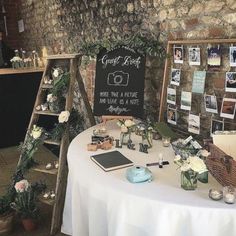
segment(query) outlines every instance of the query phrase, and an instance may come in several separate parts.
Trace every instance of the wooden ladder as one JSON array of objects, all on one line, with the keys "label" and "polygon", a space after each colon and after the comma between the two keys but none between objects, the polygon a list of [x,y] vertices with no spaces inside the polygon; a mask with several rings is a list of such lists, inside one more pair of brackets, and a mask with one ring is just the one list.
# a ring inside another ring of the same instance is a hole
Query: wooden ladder
[{"label": "wooden ladder", "polygon": [[[91,126],[95,124],[95,121],[84,86],[84,84],[78,68],[80,64],[82,55],[76,54],[61,54],[59,55],[52,55],[47,57],[47,61],[46,65],[41,81],[33,110],[28,128],[28,132],[32,130],[34,123],[36,126],[40,116],[52,116],[59,117],[60,112],[56,113],[49,110],[44,111],[40,110],[36,110],[36,107],[45,102],[43,97],[43,93],[45,93],[45,90],[52,88],[54,86],[49,84],[45,84],[44,81],[45,76],[51,77],[52,68],[58,65],[62,65],[68,69],[70,75],[70,79],[68,89],[66,96],[65,109],[63,110],[71,112],[73,104],[73,98],[74,94],[75,82],[77,79],[80,94],[84,102],[88,120]],[[58,161],[59,165],[58,169],[46,170],[45,165],[40,165],[33,169],[47,174],[52,174],[57,176],[56,184],[55,189],[55,200],[48,200],[41,198],[39,199],[45,203],[53,206],[51,226],[50,234],[52,235],[56,233],[60,228],[62,220],[67,181],[67,175],[68,171],[67,166],[67,152],[69,144],[69,129],[68,124],[60,142],[47,139],[43,142],[49,145],[54,145],[59,146],[59,157]],[[21,156],[19,162],[20,164]]]}]

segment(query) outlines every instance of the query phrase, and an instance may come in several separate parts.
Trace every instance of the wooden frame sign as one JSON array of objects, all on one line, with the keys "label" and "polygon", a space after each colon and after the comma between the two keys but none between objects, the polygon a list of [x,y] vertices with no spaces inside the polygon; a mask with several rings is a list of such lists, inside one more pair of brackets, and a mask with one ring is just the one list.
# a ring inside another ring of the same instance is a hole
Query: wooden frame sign
[{"label": "wooden frame sign", "polygon": [[145,57],[132,49],[123,46],[110,51],[105,49],[101,50],[97,57],[95,84],[94,99],[94,115],[101,116],[107,115],[108,116],[132,116],[142,118],[143,116],[144,90],[145,59]]}]

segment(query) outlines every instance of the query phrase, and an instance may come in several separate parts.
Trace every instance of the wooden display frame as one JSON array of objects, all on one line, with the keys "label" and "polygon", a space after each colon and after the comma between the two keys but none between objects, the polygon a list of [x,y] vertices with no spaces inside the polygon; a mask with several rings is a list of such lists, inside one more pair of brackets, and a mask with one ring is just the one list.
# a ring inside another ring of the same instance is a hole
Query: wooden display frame
[{"label": "wooden display frame", "polygon": [[169,56],[172,55],[172,50],[174,45],[189,45],[212,44],[225,44],[236,43],[236,39],[235,38],[231,39],[210,39],[202,40],[204,39],[198,40],[180,40],[168,41],[167,46],[167,55],[165,62],[164,72],[162,88],[161,92],[160,105],[159,118],[159,122],[164,120],[164,115],[166,96],[166,92],[169,79],[168,75],[169,75],[170,70],[169,70],[172,58],[172,57]]}]

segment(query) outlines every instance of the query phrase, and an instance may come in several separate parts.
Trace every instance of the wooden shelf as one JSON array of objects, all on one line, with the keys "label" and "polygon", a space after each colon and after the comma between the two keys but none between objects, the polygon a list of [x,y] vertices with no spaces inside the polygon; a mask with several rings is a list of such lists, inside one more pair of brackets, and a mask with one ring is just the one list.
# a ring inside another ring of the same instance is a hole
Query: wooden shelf
[{"label": "wooden shelf", "polygon": [[50,144],[60,146],[61,142],[60,141],[56,141],[48,139],[43,141],[45,142],[43,143]]},{"label": "wooden shelf", "polygon": [[51,84],[44,84],[40,87],[43,89],[49,89],[53,88],[53,85]]},{"label": "wooden shelf", "polygon": [[38,165],[34,168],[33,169],[33,170],[44,173],[55,175],[57,175],[58,171],[59,170],[54,168],[49,170],[48,170],[44,167],[47,165]]},{"label": "wooden shelf", "polygon": [[43,203],[48,205],[53,206],[55,202],[55,200],[49,199],[44,199],[43,196],[40,196],[39,199],[39,201]]},{"label": "wooden shelf", "polygon": [[59,113],[55,113],[50,111],[35,111],[35,114],[47,115],[52,116],[59,116],[60,114]]},{"label": "wooden shelf", "polygon": [[43,72],[44,70],[44,68],[21,68],[17,69],[9,68],[3,68],[5,69],[0,69],[0,75],[15,74],[33,73],[39,72]]}]

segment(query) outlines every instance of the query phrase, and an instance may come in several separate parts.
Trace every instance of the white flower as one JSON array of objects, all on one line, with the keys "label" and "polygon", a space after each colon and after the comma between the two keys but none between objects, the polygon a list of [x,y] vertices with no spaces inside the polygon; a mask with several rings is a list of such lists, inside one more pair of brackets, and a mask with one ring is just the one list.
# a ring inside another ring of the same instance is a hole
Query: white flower
[{"label": "white flower", "polygon": [[125,123],[124,123],[126,127],[130,127],[134,125],[135,123],[131,120],[125,120]]},{"label": "white flower", "polygon": [[59,123],[63,123],[68,121],[70,115],[69,111],[62,111],[59,116],[58,119]]},{"label": "white flower", "polygon": [[180,168],[181,171],[187,171],[191,169],[191,165],[187,162],[185,162]]},{"label": "white flower", "polygon": [[41,136],[42,132],[42,128],[40,127],[36,127],[38,126],[34,125],[32,131],[31,132],[31,136],[35,139],[37,139]]},{"label": "white flower", "polygon": [[27,191],[27,190],[29,187],[30,186],[28,181],[24,179],[16,183],[14,187],[15,187],[16,192],[21,192],[21,193],[25,191]]},{"label": "white flower", "polygon": [[123,124],[122,126],[121,124],[121,132],[126,133],[128,132],[128,128]]},{"label": "white flower", "polygon": [[211,153],[204,149],[202,150],[200,150],[200,155],[204,157],[208,157],[210,154]]},{"label": "white flower", "polygon": [[123,123],[119,120],[118,119],[117,124],[120,128]]},{"label": "white flower", "polygon": [[188,159],[190,165],[192,170],[199,173],[202,173],[207,171],[207,168],[204,162],[203,161],[203,160],[196,156],[190,156]]},{"label": "white flower", "polygon": [[53,75],[56,79],[59,75],[59,70],[57,69],[56,69],[53,71]]},{"label": "white flower", "polygon": [[57,97],[55,96],[52,95],[54,94],[48,94],[47,97],[47,102],[50,102],[51,103],[57,100]]},{"label": "white flower", "polygon": [[177,162],[181,160],[181,156],[180,155],[176,155],[174,159],[174,162]]}]

